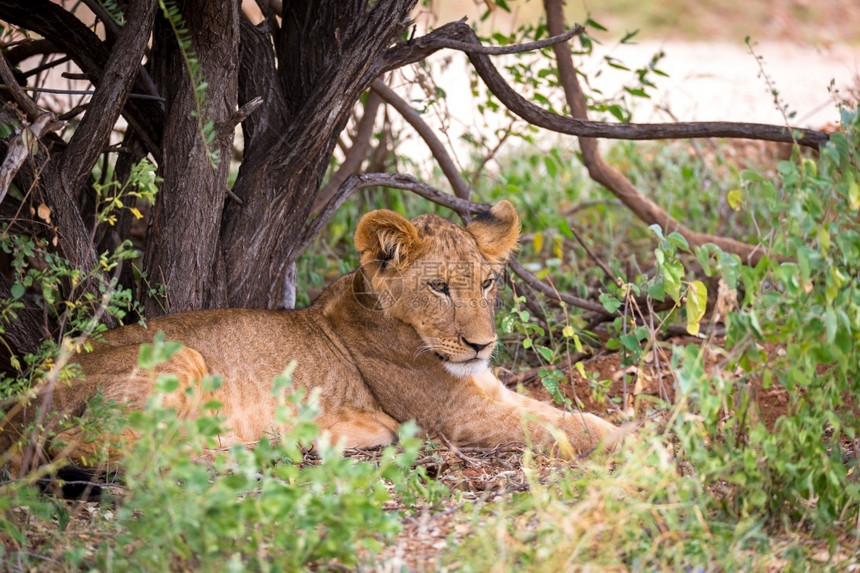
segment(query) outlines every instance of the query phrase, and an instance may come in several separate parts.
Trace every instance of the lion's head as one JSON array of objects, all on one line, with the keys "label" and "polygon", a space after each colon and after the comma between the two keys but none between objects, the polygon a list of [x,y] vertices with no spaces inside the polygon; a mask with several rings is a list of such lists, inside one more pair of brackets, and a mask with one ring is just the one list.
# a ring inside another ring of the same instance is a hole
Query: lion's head
[{"label": "lion's head", "polygon": [[368,296],[377,310],[412,326],[424,344],[415,350],[432,352],[452,374],[463,377],[485,370],[496,343],[494,312],[499,278],[509,254],[517,245],[520,226],[516,210],[510,202],[502,200],[487,213],[479,216],[464,228],[450,221],[434,215],[425,215],[409,220],[394,212],[386,210],[373,211],[363,217],[356,230],[355,243],[361,254],[360,277]]}]

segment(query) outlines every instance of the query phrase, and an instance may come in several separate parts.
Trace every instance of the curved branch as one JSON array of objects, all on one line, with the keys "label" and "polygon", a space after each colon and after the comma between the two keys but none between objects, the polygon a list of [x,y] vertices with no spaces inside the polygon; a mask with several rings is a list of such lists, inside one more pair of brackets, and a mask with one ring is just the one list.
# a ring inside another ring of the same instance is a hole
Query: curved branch
[{"label": "curved branch", "polygon": [[379,79],[372,83],[372,89],[398,112],[418,133],[425,142],[451,185],[456,196],[465,200],[469,200],[471,195],[471,189],[466,181],[462,177],[448,152],[430,127],[410,105]]},{"label": "curved branch", "polygon": [[[454,49],[460,51],[470,54],[499,55],[507,55],[539,50],[548,47],[567,42],[575,36],[582,34],[586,29],[580,25],[576,25],[575,27],[561,34],[542,40],[520,44],[516,44],[505,46],[485,46],[465,41],[461,41],[445,38],[441,38],[438,44],[442,48]],[[456,23],[461,23],[465,24],[465,17]]]},{"label": "curved branch", "polygon": [[525,283],[539,292],[554,299],[562,301],[567,304],[604,315],[608,314],[606,310],[601,304],[566,293],[560,292],[552,286],[545,283],[524,268],[517,261],[513,259],[509,261],[509,266],[514,273],[522,279]]},{"label": "curved branch", "polygon": [[[703,122],[627,124],[590,121],[581,117],[566,117],[551,113],[529,102],[510,87],[485,54],[472,50],[469,57],[476,70],[496,97],[513,112],[533,125],[561,133],[583,137],[634,140],[679,139],[718,137],[761,140],[799,144],[817,149],[829,142],[829,135],[821,131],[753,123],[717,122]],[[452,41],[481,46],[477,36],[465,23],[458,22],[446,25],[410,42],[397,44],[386,52],[384,71],[389,71],[420,60],[441,49],[449,46]],[[553,49],[567,53],[559,44]]]},{"label": "curved branch", "polygon": [[154,0],[138,0],[129,4],[127,21],[118,38],[90,103],[90,108],[99,112],[85,114],[63,153],[61,171],[61,176],[70,193],[76,193],[91,172],[93,166],[109,140],[110,135],[126,101],[136,78],[152,28],[158,3]]},{"label": "curved branch", "polygon": [[334,213],[352,193],[363,188],[380,186],[410,191],[435,203],[453,210],[464,220],[468,220],[470,214],[488,212],[491,206],[487,204],[476,203],[447,194],[409,175],[394,173],[367,173],[352,175],[343,182],[316,218],[311,221],[302,233],[302,237],[297,252],[303,252],[330,219]]},{"label": "curved branch", "polygon": [[3,82],[3,87],[9,92],[16,103],[24,112],[30,121],[35,121],[41,112],[34,100],[29,97],[22,89],[15,78],[11,69],[2,55],[0,55],[0,78]]},{"label": "curved branch", "polygon": [[44,39],[28,39],[4,52],[5,59],[13,66],[16,66],[28,58],[39,55],[49,55],[57,52],[58,50],[50,40]]},{"label": "curved branch", "polygon": [[[725,251],[737,255],[749,264],[755,264],[765,252],[762,247],[743,243],[729,238],[699,233],[689,229],[674,219],[653,201],[642,193],[621,173],[605,162],[598,152],[596,140],[580,136],[580,145],[583,156],[583,161],[593,179],[606,187],[622,201],[641,220],[648,224],[659,224],[666,232],[677,231],[692,245],[715,244]],[[574,116],[581,119],[587,118],[587,107],[585,97],[580,86],[569,50],[561,50],[557,46],[554,50],[557,59],[560,78],[568,104]],[[563,28],[564,24],[561,0],[545,0],[549,32]],[[489,62],[480,62],[485,68]],[[479,62],[474,62],[477,68]]]},{"label": "curved branch", "polygon": [[340,187],[348,178],[359,170],[369,150],[377,113],[382,101],[381,97],[372,90],[368,95],[363,111],[363,115],[359,121],[350,147],[345,153],[344,161],[326,184],[318,193],[314,201],[313,212],[319,214],[338,191]]}]

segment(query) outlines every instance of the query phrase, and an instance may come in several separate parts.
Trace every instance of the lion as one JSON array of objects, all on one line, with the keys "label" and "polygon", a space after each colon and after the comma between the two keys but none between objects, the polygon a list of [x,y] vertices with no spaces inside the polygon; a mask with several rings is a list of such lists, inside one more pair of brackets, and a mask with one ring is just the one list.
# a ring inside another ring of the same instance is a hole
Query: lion
[{"label": "lion", "polygon": [[[502,200],[464,227],[436,215],[423,215],[410,220],[390,210],[369,211],[358,223],[354,241],[360,256],[360,268],[335,280],[310,307],[299,310],[221,309],[185,312],[149,320],[147,327],[133,324],[108,331],[92,352],[81,352],[76,358],[83,375],[71,385],[55,384],[51,407],[68,416],[81,416],[94,395],[140,408],[153,391],[153,377],[136,366],[141,345],[152,341],[156,332],[184,346],[157,370],[177,374],[181,388],[166,397],[165,404],[187,418],[200,414],[200,403],[216,399],[229,434],[220,437],[220,445],[253,444],[263,437],[289,430],[274,420],[279,397],[272,394],[273,380],[294,360],[293,387],[317,392],[319,413],[315,421],[326,439],[345,448],[367,448],[395,443],[400,425],[412,420],[425,432],[457,446],[493,447],[513,442],[525,442],[544,450],[578,455],[591,450],[612,434],[616,426],[590,413],[565,412],[506,388],[488,367],[498,340],[493,322],[501,272],[519,240],[520,222],[512,203]],[[221,386],[202,398],[181,390],[189,386],[198,387],[206,374],[221,377]]]}]

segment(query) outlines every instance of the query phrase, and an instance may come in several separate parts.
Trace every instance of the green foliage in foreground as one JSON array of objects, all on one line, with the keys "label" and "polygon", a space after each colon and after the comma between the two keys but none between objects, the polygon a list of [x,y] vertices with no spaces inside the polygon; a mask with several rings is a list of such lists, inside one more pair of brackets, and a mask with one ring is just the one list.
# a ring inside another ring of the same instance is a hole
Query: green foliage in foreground
[{"label": "green foliage in foreground", "polygon": [[[414,437],[417,429],[410,423],[401,428],[399,445],[385,448],[374,462],[362,462],[345,457],[340,449],[324,445],[317,446],[317,458],[308,463],[300,445],[312,445],[320,434],[311,421],[318,410],[303,401],[303,393],[290,390],[289,370],[274,382],[273,392],[281,400],[276,416],[291,429],[281,435],[263,440],[250,449],[240,445],[220,449],[218,437],[227,434],[217,413],[192,420],[179,419],[175,410],[160,405],[165,395],[178,390],[178,379],[164,375],[155,380],[156,391],[144,410],[129,414],[129,426],[138,436],[122,459],[124,494],[117,508],[93,523],[89,536],[105,537],[107,541],[89,546],[64,542],[60,531],[54,540],[62,555],[51,555],[66,568],[95,567],[101,570],[166,570],[173,569],[236,570],[298,570],[310,564],[354,565],[358,555],[371,553],[400,529],[399,515],[383,507],[391,499],[433,501],[446,489],[432,481],[427,486],[425,470],[412,468],[422,442]],[[63,506],[28,489],[6,485],[1,510],[26,506],[27,521],[2,518],[2,526],[25,550],[5,549],[4,560],[28,563],[32,554],[27,551],[23,527],[38,527],[40,520],[60,519],[61,529],[69,523],[68,515]],[[154,346],[143,346],[139,365],[150,370],[181,347],[157,338]],[[204,380],[204,391],[218,386],[218,379]],[[214,413],[221,405],[211,401],[203,406]]]}]

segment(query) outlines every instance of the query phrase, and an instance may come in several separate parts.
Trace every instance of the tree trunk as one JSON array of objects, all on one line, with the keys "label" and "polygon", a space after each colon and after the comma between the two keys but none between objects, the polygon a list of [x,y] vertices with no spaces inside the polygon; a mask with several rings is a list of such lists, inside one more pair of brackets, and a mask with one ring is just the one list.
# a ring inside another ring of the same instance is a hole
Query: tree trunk
[{"label": "tree trunk", "polygon": [[[164,180],[150,222],[144,266],[151,284],[164,284],[166,298],[150,297],[146,300],[146,312],[148,316],[205,308],[215,279],[213,275],[219,229],[226,195],[234,131],[228,123],[236,108],[238,84],[239,5],[236,0],[187,0],[179,5],[192,41],[192,49],[198,61],[200,75],[208,85],[204,102],[197,101],[187,66],[187,54],[183,54],[170,23],[161,17],[156,24],[153,44],[154,79],[166,101],[164,139],[160,171]],[[207,145],[197,117],[215,124],[216,137]],[[213,166],[208,152],[218,152],[217,165]]]},{"label": "tree trunk", "polygon": [[[409,14],[417,0],[394,0],[376,3],[371,8],[365,1],[322,2],[308,0],[285,3],[281,28],[273,18],[259,27],[243,26],[242,77],[258,78],[257,82],[243,82],[240,104],[258,95],[267,101],[252,121],[244,123],[245,157],[233,190],[242,202],[228,201],[221,230],[219,275],[225,280],[224,291],[211,303],[215,306],[272,308],[286,305],[291,285],[286,284],[289,269],[298,256],[307,221],[340,132],[344,128],[356,102],[381,71],[382,53],[406,28]],[[278,60],[277,72],[273,67],[272,45]],[[271,33],[274,43],[266,42],[265,33]]]}]

